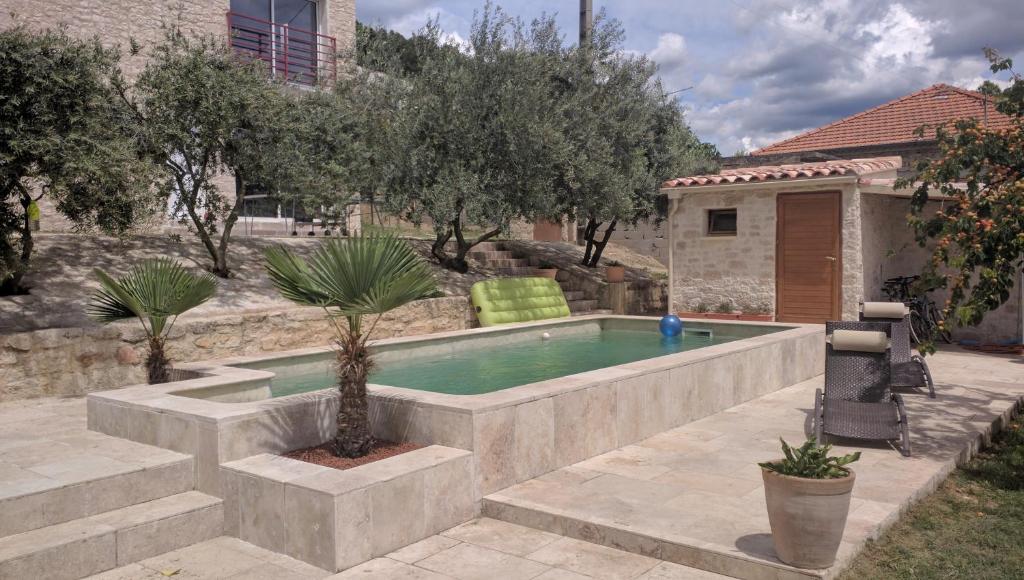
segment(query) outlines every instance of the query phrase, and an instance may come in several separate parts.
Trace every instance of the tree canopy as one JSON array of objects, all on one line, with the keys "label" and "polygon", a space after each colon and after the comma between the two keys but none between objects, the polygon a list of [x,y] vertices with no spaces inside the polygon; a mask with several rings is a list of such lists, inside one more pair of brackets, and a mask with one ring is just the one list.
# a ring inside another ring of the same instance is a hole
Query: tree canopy
[{"label": "tree canopy", "polygon": [[[167,26],[165,40],[154,47],[145,67],[133,86],[121,85],[121,95],[134,111],[143,150],[162,170],[153,184],[169,199],[173,214],[197,235],[212,259],[211,271],[221,277],[229,276],[228,250],[231,233],[251,190],[272,194],[279,200],[294,199],[310,207],[344,201],[346,187],[361,158],[351,132],[358,124],[351,117],[351,107],[330,91],[318,89],[307,92],[288,87],[283,79],[270,78],[264,61],[247,61],[216,37],[188,37],[175,26]],[[225,181],[234,183],[234,196],[224,190]]]},{"label": "tree canopy", "polygon": [[112,86],[119,77],[117,51],[103,48],[97,39],[79,40],[70,37],[63,28],[36,32],[20,25],[0,31],[0,294],[23,292],[22,279],[28,268],[34,245],[31,222],[38,212],[37,200],[47,196],[59,212],[80,229],[97,229],[109,234],[121,235],[153,211],[154,199],[147,188],[148,165],[137,156],[132,128]]},{"label": "tree canopy", "polygon": [[[563,216],[583,222],[586,247],[583,265],[596,266],[604,247],[617,225],[623,222],[633,225],[642,220],[658,218],[659,187],[666,179],[694,171],[707,171],[713,168],[718,154],[713,146],[700,142],[688,128],[678,102],[665,92],[657,75],[657,65],[645,56],[632,54],[623,49],[624,32],[619,22],[608,18],[603,10],[598,14],[590,41],[559,49],[564,53],[555,81],[567,103],[564,133],[570,152],[564,159],[558,181],[557,202],[551,206],[546,217],[559,221]],[[603,236],[598,239],[598,232],[604,224]]]},{"label": "tree canopy", "polygon": [[[992,99],[996,110],[1010,117],[1011,123],[1008,128],[994,129],[977,119],[962,119],[947,127],[939,127],[936,133],[940,154],[937,159],[920,163],[913,181],[918,182],[913,193],[911,222],[921,245],[934,245],[932,258],[925,267],[924,278],[930,286],[948,288],[950,296],[943,308],[947,323],[960,326],[978,324],[986,313],[995,309],[1008,300],[1024,266],[1024,78],[1013,70],[1012,62],[991,49],[986,51],[993,73],[1008,73],[1011,79],[1005,88],[987,81],[980,90]],[[937,195],[943,199],[941,207],[933,214],[925,214],[926,203]]]},{"label": "tree canopy", "polygon": [[[564,155],[561,106],[548,81],[549,57],[534,49],[546,42],[550,30],[539,24],[529,27],[489,5],[475,19],[467,46],[425,50],[420,53],[421,70],[415,74],[392,73],[399,78],[388,88],[396,102],[385,149],[388,167],[382,181],[388,208],[405,214],[415,222],[428,218],[436,233],[432,254],[445,266],[462,272],[469,268],[465,258],[470,248],[505,231],[514,219],[535,216],[550,203],[558,156]],[[429,41],[424,46],[445,46],[435,22],[420,33]],[[466,237],[470,226],[484,231],[474,238]],[[455,238],[455,255],[449,255],[445,244]]]}]

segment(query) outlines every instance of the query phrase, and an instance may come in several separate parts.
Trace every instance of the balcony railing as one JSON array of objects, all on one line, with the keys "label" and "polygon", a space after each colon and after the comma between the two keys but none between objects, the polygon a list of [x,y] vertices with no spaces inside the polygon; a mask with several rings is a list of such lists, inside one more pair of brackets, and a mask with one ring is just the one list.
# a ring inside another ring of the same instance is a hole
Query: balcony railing
[{"label": "balcony railing", "polygon": [[230,45],[240,56],[265,62],[271,75],[282,78],[289,82],[304,85],[314,85],[325,82],[333,82],[336,77],[336,38],[312,31],[228,11],[227,18]]}]

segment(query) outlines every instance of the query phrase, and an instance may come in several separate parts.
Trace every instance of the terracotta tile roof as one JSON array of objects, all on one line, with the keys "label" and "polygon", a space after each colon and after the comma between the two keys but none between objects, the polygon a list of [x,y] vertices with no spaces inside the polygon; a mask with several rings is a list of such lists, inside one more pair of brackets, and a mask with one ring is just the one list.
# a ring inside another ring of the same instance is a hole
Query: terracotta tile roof
[{"label": "terracotta tile roof", "polygon": [[723,185],[746,182],[758,182],[784,180],[795,180],[818,177],[839,176],[863,176],[896,170],[901,167],[902,159],[898,156],[847,160],[840,160],[793,164],[739,168],[723,170],[717,174],[682,177],[666,181],[661,187],[666,188],[674,188],[705,185]]},{"label": "terracotta tile roof", "polygon": [[[991,100],[981,93],[942,84],[937,84],[930,87],[868,110],[754,151],[754,155],[815,151],[883,144],[915,142],[934,138],[934,126],[965,118],[976,118],[993,128],[1010,127],[1010,118],[994,110]],[[918,137],[913,132],[923,125],[932,126],[923,139]]]}]

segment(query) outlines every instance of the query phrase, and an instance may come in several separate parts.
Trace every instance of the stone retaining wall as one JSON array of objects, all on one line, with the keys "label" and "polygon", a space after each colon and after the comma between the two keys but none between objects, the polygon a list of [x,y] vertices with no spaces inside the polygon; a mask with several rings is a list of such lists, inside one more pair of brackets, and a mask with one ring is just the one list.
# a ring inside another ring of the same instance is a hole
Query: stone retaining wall
[{"label": "stone retaining wall", "polygon": [[[145,382],[145,370],[142,365],[146,355],[145,337],[138,324],[128,322],[102,327],[54,328],[36,331],[0,335],[0,401],[45,396],[71,396]],[[188,362],[280,351],[328,344],[334,334],[321,309],[312,308],[294,308],[197,319],[181,320],[171,331],[168,348],[172,361]],[[469,328],[474,322],[468,299],[464,297],[446,297],[418,301],[386,315],[374,330],[374,338],[416,335]]]}]

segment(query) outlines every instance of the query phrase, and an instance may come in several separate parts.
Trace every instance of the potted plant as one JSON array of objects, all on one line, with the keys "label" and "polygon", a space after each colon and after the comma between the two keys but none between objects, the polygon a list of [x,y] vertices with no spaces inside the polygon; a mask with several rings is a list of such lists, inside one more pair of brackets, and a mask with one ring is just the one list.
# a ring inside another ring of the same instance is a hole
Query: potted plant
[{"label": "potted plant", "polygon": [[614,260],[608,262],[606,269],[606,281],[609,283],[614,283],[623,282],[625,278],[625,267],[621,262]]},{"label": "potted plant", "polygon": [[554,264],[546,261],[541,261],[534,272],[536,276],[554,279],[557,277],[558,269]]},{"label": "potted plant", "polygon": [[855,479],[855,473],[846,466],[860,458],[860,451],[840,457],[830,457],[831,445],[819,446],[812,436],[800,448],[794,449],[781,439],[784,456],[781,460],[761,463],[768,513],[774,545],[779,559],[788,564],[801,568],[820,569],[833,565],[843,534]]}]

